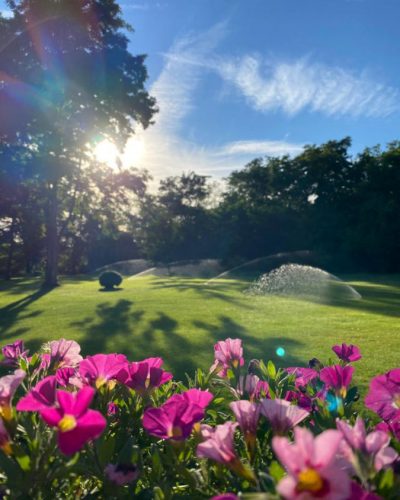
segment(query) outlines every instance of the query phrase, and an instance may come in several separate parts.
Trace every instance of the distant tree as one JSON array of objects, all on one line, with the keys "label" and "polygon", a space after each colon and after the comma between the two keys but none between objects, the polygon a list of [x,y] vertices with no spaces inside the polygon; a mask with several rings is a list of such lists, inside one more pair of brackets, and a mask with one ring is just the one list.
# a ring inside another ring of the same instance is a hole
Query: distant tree
[{"label": "distant tree", "polygon": [[108,138],[121,148],[139,123],[144,129],[149,125],[156,110],[154,99],[149,96],[144,86],[147,76],[143,55],[133,57],[128,50],[128,39],[125,32],[131,29],[122,19],[120,8],[115,0],[6,0],[14,16],[9,19],[0,19],[0,144],[25,147],[32,157],[31,167],[37,169],[44,200],[47,258],[45,283],[50,286],[56,285],[59,256],[61,200],[62,192],[70,196],[77,173],[85,169],[92,159],[91,152],[94,143],[101,138]]}]

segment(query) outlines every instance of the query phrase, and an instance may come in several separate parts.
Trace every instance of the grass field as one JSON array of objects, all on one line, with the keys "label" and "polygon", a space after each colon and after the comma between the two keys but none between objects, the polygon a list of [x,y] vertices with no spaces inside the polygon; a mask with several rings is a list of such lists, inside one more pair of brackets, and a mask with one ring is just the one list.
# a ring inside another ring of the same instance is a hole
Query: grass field
[{"label": "grass field", "polygon": [[[237,280],[226,280],[208,284],[200,279],[147,277],[124,280],[122,290],[111,292],[101,292],[95,279],[64,279],[62,286],[48,292],[41,290],[37,279],[16,279],[10,282],[0,282],[0,330],[1,346],[22,337],[31,349],[37,348],[44,342],[61,337],[78,340],[85,354],[100,352],[123,352],[132,360],[159,355],[165,359],[166,365],[179,378],[197,366],[207,368],[213,361],[213,343],[229,336],[243,338],[246,360],[256,357],[273,360],[283,366],[298,364],[303,365],[313,356],[324,360],[333,355],[329,348],[335,343],[350,342],[360,346],[364,358],[356,364],[356,380],[365,388],[367,381],[374,375],[400,365],[400,276],[369,276],[345,277],[363,296],[363,300],[338,303],[317,303],[300,299],[276,297],[247,297],[242,292],[244,283]],[[281,359],[275,354],[278,347],[284,347],[286,354]]]}]

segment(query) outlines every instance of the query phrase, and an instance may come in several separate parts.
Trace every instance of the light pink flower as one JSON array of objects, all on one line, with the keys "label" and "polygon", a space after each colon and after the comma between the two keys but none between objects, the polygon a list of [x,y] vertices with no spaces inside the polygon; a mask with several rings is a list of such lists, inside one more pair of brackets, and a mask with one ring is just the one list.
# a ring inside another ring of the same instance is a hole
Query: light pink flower
[{"label": "light pink flower", "polygon": [[235,416],[240,428],[245,436],[249,435],[256,436],[257,429],[260,413],[260,405],[246,400],[242,400],[233,402],[229,405]]},{"label": "light pink flower", "polygon": [[126,485],[136,480],[139,475],[139,470],[135,465],[129,464],[131,465],[119,464],[118,465],[112,464],[108,464],[105,468],[105,473],[108,479],[112,482],[120,486]]},{"label": "light pink flower", "polygon": [[70,340],[61,339],[59,340],[50,342],[50,363],[55,365],[56,368],[67,367],[76,367],[83,359],[81,355],[79,354],[81,349],[80,345],[76,341]]},{"label": "light pink flower", "polygon": [[353,373],[354,371],[354,367],[350,366],[333,365],[328,367],[323,368],[320,372],[320,379],[326,384],[326,388],[334,390],[337,395],[345,399],[347,393],[347,389],[351,382]]},{"label": "light pink flower", "polygon": [[400,368],[390,370],[390,371],[383,375],[379,375],[373,378],[370,383],[369,391],[366,397],[365,402],[366,406],[378,414],[382,419],[387,421],[398,418],[400,417]]},{"label": "light pink flower", "polygon": [[75,394],[62,390],[58,390],[56,394],[58,404],[58,408],[46,408],[40,410],[40,414],[43,420],[49,425],[58,429],[58,444],[61,452],[67,455],[75,453],[78,451],[88,442],[99,437],[105,429],[106,421],[100,412],[88,409],[95,393],[94,389],[90,387],[85,387]]},{"label": "light pink flower", "polygon": [[30,392],[19,400],[15,408],[19,411],[39,411],[46,408],[55,406],[56,400],[56,389],[57,381],[56,376],[48,376],[40,381]]},{"label": "light pink flower", "polygon": [[317,498],[333,500],[347,500],[350,493],[350,480],[346,472],[341,469],[337,454],[342,436],[340,432],[333,430],[327,430],[314,438],[311,431],[297,426],[294,430],[296,440],[292,443],[285,437],[274,437],[272,441],[272,447],[279,460],[288,472],[287,476],[280,481],[277,487],[278,492],[286,499],[308,499]]},{"label": "light pink flower", "polygon": [[235,462],[237,458],[234,448],[234,434],[238,424],[233,422],[227,422],[214,428],[207,425],[201,425],[201,435],[204,441],[199,444],[197,448],[197,456],[201,458],[208,458],[226,465]]},{"label": "light pink flower", "polygon": [[260,402],[261,408],[261,412],[268,420],[274,433],[281,434],[286,434],[291,429],[308,417],[309,413],[307,410],[296,405],[291,404],[289,401],[281,399],[265,399]]},{"label": "light pink flower", "polygon": [[121,354],[97,354],[93,356],[88,356],[82,360],[79,366],[79,374],[82,379],[87,381],[91,385],[95,385],[97,389],[106,384],[111,388],[115,386],[118,375],[124,367],[125,368],[128,362],[125,356]]},{"label": "light pink flower", "polygon": [[352,344],[348,345],[343,342],[341,346],[337,345],[333,346],[332,350],[338,357],[338,358],[347,363],[356,361],[362,358],[360,351],[358,347]]},{"label": "light pink flower", "polygon": [[25,371],[18,369],[13,373],[0,378],[0,416],[6,420],[10,420],[12,417],[12,410],[11,405],[12,399],[17,389],[26,375]]},{"label": "light pink flower", "polygon": [[19,363],[19,359],[22,357],[25,358],[29,350],[24,350],[24,344],[23,340],[18,340],[13,343],[7,345],[2,348],[2,352],[5,358],[2,363],[3,365],[11,367],[17,367]]},{"label": "light pink flower", "polygon": [[218,370],[218,375],[226,378],[228,369],[233,369],[235,370],[244,364],[242,343],[241,339],[234,339],[228,338],[224,341],[220,341],[215,344],[214,349],[215,361],[210,371]]},{"label": "light pink flower", "polygon": [[142,396],[150,394],[154,389],[164,384],[173,378],[172,374],[161,369],[163,362],[162,358],[148,358],[139,362],[127,363],[124,368],[122,368],[116,376],[117,380],[138,392]]}]

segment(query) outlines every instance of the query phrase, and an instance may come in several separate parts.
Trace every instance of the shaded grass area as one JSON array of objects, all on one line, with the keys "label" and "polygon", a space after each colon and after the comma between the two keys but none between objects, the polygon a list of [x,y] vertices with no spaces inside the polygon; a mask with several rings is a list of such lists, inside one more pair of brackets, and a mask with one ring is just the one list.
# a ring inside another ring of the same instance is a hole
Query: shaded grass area
[{"label": "shaded grass area", "polygon": [[[324,301],[314,302],[304,299],[272,296],[249,297],[242,294],[247,282],[236,280],[221,280],[208,284],[205,280],[173,277],[167,278],[148,276],[124,281],[119,292],[99,293],[97,281],[84,277],[64,280],[62,286],[52,290],[41,290],[38,279],[16,279],[11,282],[0,282],[0,333],[1,345],[22,337],[31,349],[36,349],[44,342],[62,337],[78,340],[84,353],[109,352],[123,352],[132,360],[158,355],[164,358],[167,366],[180,378],[198,366],[207,369],[213,361],[213,343],[229,336],[243,338],[246,359],[264,357],[284,366],[307,363],[308,358],[317,357],[324,361],[334,354],[329,349],[335,343],[347,342],[359,345],[364,357],[356,366],[357,380],[364,387],[372,376],[399,365],[400,355],[400,276],[356,276],[344,277],[364,298],[359,301]],[[285,356],[277,357],[276,350],[279,346],[285,350]]]}]

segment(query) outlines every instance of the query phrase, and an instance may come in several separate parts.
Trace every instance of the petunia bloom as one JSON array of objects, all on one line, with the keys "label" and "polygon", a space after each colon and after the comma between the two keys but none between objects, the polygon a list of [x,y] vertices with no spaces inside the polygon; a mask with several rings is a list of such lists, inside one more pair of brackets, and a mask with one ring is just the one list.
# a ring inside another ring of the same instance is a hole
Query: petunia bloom
[{"label": "petunia bloom", "polygon": [[139,474],[139,469],[135,465],[129,464],[128,465],[122,464],[114,465],[116,464],[108,464],[105,468],[105,474],[110,481],[120,486],[123,486],[133,482],[138,478]]},{"label": "petunia bloom", "polygon": [[106,384],[111,390],[115,386],[117,377],[120,372],[128,363],[127,358],[121,354],[97,354],[93,356],[88,356],[79,364],[79,374],[82,379],[87,381],[90,385],[94,385],[97,389]]},{"label": "petunia bloom", "polygon": [[233,412],[241,430],[243,433],[246,444],[251,454],[253,454],[255,450],[257,429],[260,413],[260,404],[245,400],[241,400],[230,403],[230,407]]},{"label": "petunia bloom", "polygon": [[212,497],[210,500],[239,500],[239,497],[236,495],[232,493],[226,493],[218,495]]},{"label": "petunia bloom", "polygon": [[7,345],[2,348],[2,352],[5,358],[2,362],[3,366],[13,367],[17,367],[19,363],[19,359],[22,357],[26,357],[28,350],[24,350],[24,344],[23,340],[18,340],[13,343]]},{"label": "petunia bloom", "polygon": [[286,437],[273,437],[272,446],[277,457],[289,474],[278,483],[277,490],[285,499],[295,499],[322,498],[340,500],[346,500],[350,493],[350,480],[347,474],[341,467],[337,454],[342,436],[339,431],[329,430],[323,432],[315,438],[309,430],[297,426],[294,430],[295,441],[291,443]]},{"label": "petunia bloom", "polygon": [[6,420],[10,420],[12,417],[11,401],[17,389],[26,375],[25,371],[18,369],[13,373],[0,378],[0,416]]},{"label": "petunia bloom", "polygon": [[[366,473],[369,474],[373,468],[378,471],[387,466],[392,464],[399,456],[394,449],[389,446],[390,438],[387,433],[378,430],[367,434],[363,419],[358,416],[353,427],[343,420],[337,420],[337,428],[342,433],[344,440],[341,445],[341,450],[345,457],[353,467],[357,470],[363,467],[367,469]],[[360,454],[364,460],[359,460]]]},{"label": "petunia bloom", "polygon": [[55,406],[56,402],[56,391],[57,381],[56,376],[48,376],[40,381],[35,387],[30,390],[30,392],[19,400],[15,408],[19,411],[40,411],[47,408]]},{"label": "petunia bloom", "polygon": [[342,342],[342,346],[336,345],[332,347],[332,351],[337,355],[339,359],[347,363],[356,361],[362,358],[360,351],[358,347],[352,344],[348,345]]},{"label": "petunia bloom", "polygon": [[210,370],[211,371],[216,370],[221,377],[226,377],[229,369],[236,369],[239,367],[244,365],[243,351],[241,339],[235,339],[227,338],[226,340],[217,342],[214,347],[214,351],[215,361]]},{"label": "petunia bloom", "polygon": [[40,414],[43,420],[49,425],[58,429],[58,443],[60,450],[64,454],[69,455],[77,452],[88,442],[99,437],[105,429],[106,421],[99,411],[88,409],[96,391],[90,387],[85,387],[75,394],[62,390],[58,390],[56,394],[58,404],[58,408],[47,408],[40,410]]},{"label": "petunia bloom", "polygon": [[351,382],[354,369],[352,366],[347,366],[335,365],[333,366],[326,367],[321,370],[319,375],[321,380],[326,384],[326,388],[334,390],[337,396],[339,396],[343,398],[346,397],[347,389]]},{"label": "petunia bloom", "polygon": [[[172,439],[176,441],[181,441],[187,439],[191,433],[195,424],[204,418],[205,412],[206,401],[209,397],[210,393],[207,392],[204,398],[200,395],[191,392],[188,396],[187,393],[176,394],[171,397],[162,405],[158,408],[150,408],[145,411],[143,418],[143,426],[149,434],[164,439]],[[201,406],[192,400],[200,401]]]},{"label": "petunia bloom", "polygon": [[296,388],[306,387],[311,381],[318,377],[318,373],[315,369],[302,367],[290,367],[285,370],[290,374],[295,375],[295,384]]},{"label": "petunia bloom", "polygon": [[69,387],[67,386],[71,384],[71,379],[72,379],[77,376],[76,375],[76,370],[75,368],[67,367],[63,367],[65,368],[60,368],[56,370],[56,374],[55,374],[57,382],[60,386],[65,387]]},{"label": "petunia bloom", "polygon": [[56,341],[52,341],[49,343],[50,351],[50,363],[54,365],[56,368],[67,367],[74,367],[78,365],[83,359],[81,355],[79,354],[81,349],[80,345],[76,342],[72,340],[61,339]]},{"label": "petunia bloom", "polygon": [[172,374],[161,369],[163,362],[162,358],[148,358],[139,362],[127,363],[124,368],[122,368],[116,376],[117,380],[134,390],[143,396],[152,392],[156,388],[164,384],[173,378]]},{"label": "petunia bloom", "polygon": [[382,500],[382,497],[379,496],[372,492],[367,491],[362,488],[361,485],[354,481],[352,481],[351,484],[351,491],[350,496],[347,500]]},{"label": "petunia bloom", "polygon": [[267,382],[261,380],[257,375],[251,374],[247,374],[247,375],[239,377],[238,385],[234,393],[240,397],[246,396],[252,401],[260,399],[262,397],[269,397],[269,386]]},{"label": "petunia bloom", "polygon": [[398,418],[400,417],[400,368],[398,368],[390,371],[385,374],[376,376],[371,380],[368,394],[365,399],[365,403],[367,407],[377,413],[383,420],[387,421]]},{"label": "petunia bloom", "polygon": [[306,410],[296,405],[291,404],[289,401],[281,399],[265,399],[260,402],[261,408],[261,412],[268,420],[274,433],[279,434],[285,434],[305,419],[310,413]]},{"label": "petunia bloom", "polygon": [[389,420],[386,422],[381,422],[375,426],[375,430],[381,430],[387,433],[391,433],[399,442],[400,440],[400,413],[395,419]]},{"label": "petunia bloom", "polygon": [[238,459],[234,449],[234,434],[238,424],[233,422],[227,422],[213,428],[213,427],[206,425],[201,425],[201,433],[203,440],[197,447],[197,456],[201,458],[208,458],[222,464],[229,465],[237,461]]}]

